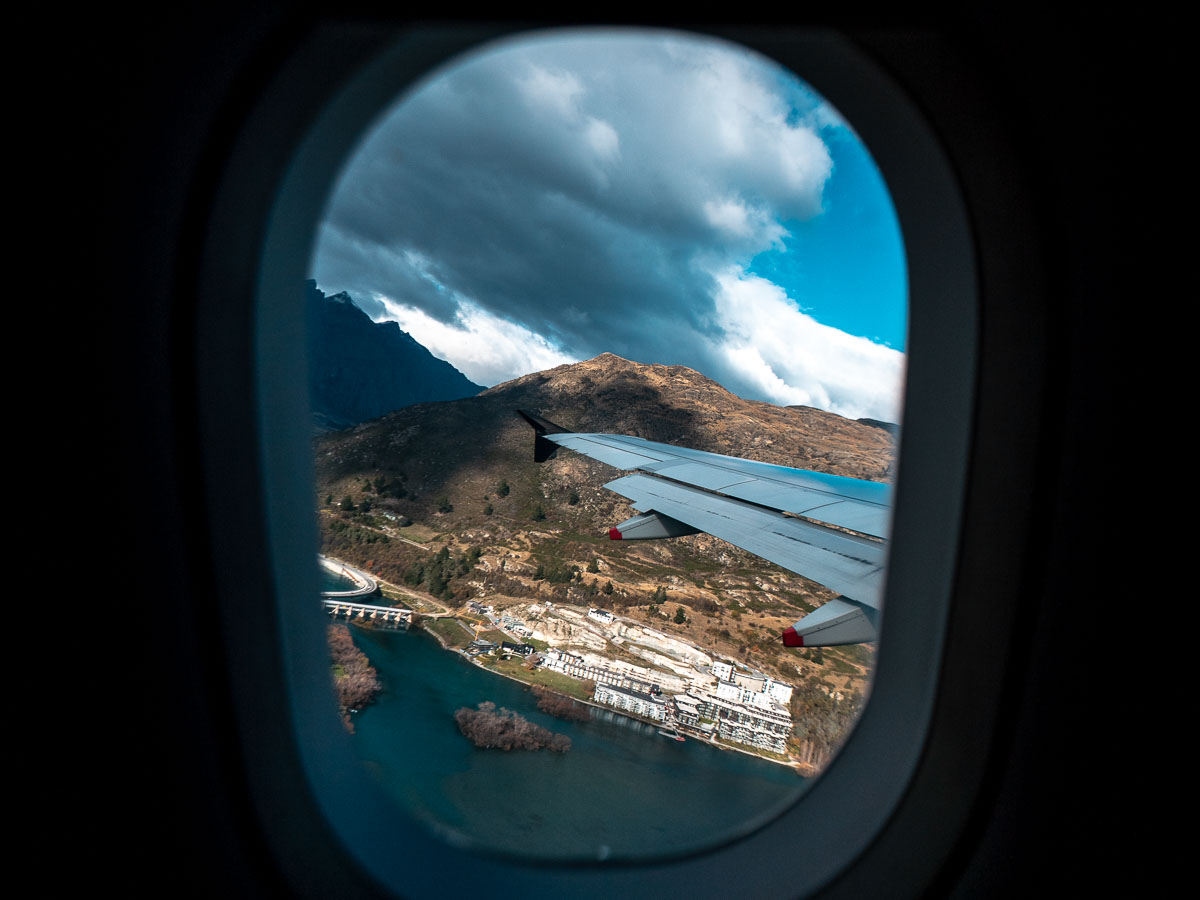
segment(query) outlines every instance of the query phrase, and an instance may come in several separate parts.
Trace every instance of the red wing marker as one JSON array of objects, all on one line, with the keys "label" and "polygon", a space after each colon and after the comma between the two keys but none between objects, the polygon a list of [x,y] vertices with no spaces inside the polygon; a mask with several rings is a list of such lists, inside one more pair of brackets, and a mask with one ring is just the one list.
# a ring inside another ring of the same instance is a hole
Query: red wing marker
[{"label": "red wing marker", "polygon": [[784,645],[790,647],[804,647],[804,638],[795,631],[794,627],[790,626],[782,631],[782,637]]}]

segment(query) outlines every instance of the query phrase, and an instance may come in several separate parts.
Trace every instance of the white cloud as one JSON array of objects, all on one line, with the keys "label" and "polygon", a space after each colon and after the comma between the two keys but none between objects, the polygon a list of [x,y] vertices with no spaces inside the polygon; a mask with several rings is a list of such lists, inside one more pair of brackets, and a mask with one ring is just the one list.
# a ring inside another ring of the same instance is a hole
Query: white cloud
[{"label": "white cloud", "polygon": [[516,84],[526,101],[531,107],[548,111],[558,117],[569,120],[578,117],[579,101],[584,89],[578,77],[566,71],[553,71],[535,64],[531,64],[524,75],[516,79]]},{"label": "white cloud", "polygon": [[469,301],[460,301],[457,319],[452,325],[436,320],[415,307],[395,302],[386,297],[376,297],[388,312],[380,319],[393,321],[436,356],[449,362],[470,379],[479,384],[490,386],[536,371],[580,360],[564,353],[544,338],[522,326],[494,316]]},{"label": "white cloud", "polygon": [[745,393],[764,397],[778,404],[802,404],[826,409],[853,418],[870,417],[899,422],[905,364],[903,353],[822,324],[800,310],[782,288],[763,278],[731,268],[717,273],[716,321],[726,336],[715,348],[733,377],[751,389]]},{"label": "white cloud", "polygon": [[620,142],[618,133],[608,121],[588,116],[585,127],[585,138],[597,157],[606,162],[614,160],[618,156]]},{"label": "white cloud", "polygon": [[751,234],[750,217],[750,212],[745,205],[736,198],[729,198],[721,201],[705,200],[703,207],[708,223],[715,228],[737,237],[747,237]]},{"label": "white cloud", "polygon": [[822,128],[839,121],[819,97],[767,61],[732,45],[659,32],[554,35],[499,44],[432,80],[394,107],[357,153],[330,204],[329,221],[320,232],[313,277],[332,290],[349,290],[476,381],[488,385],[608,350],[639,361],[680,363],[699,369],[745,397],[823,407],[849,415],[896,419],[903,355],[821,325],[801,312],[780,287],[744,274],[754,255],[792,243],[785,223],[820,215],[833,165]]}]

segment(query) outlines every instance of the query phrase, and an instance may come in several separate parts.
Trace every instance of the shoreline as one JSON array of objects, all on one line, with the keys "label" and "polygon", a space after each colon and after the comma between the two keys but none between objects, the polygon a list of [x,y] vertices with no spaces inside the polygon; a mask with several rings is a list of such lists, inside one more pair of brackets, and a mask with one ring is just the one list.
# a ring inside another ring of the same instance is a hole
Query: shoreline
[{"label": "shoreline", "polygon": [[[813,778],[820,772],[810,765],[798,761],[777,759],[728,743],[689,730],[683,730],[676,723],[675,728],[690,739],[705,743],[717,749],[741,753],[763,761],[780,765],[793,770],[800,778]],[[443,651],[456,653],[473,665],[490,673],[529,687],[535,686],[537,682],[527,681],[508,673],[498,671],[483,664],[459,649],[450,647],[440,634],[419,622],[416,628],[430,635]],[[625,711],[590,700],[572,697],[575,701],[597,709],[623,716],[633,721],[658,727],[666,724],[655,722],[632,715]],[[381,594],[384,586],[404,595],[424,601],[410,590],[402,588],[375,576],[371,576],[379,585]],[[459,621],[444,604],[439,604],[446,612],[440,615],[419,614],[421,618],[434,620],[449,619]],[[334,561],[346,565],[341,560]]]},{"label": "shoreline", "polygon": [[[688,738],[721,750],[741,753],[753,758],[783,766],[793,770],[800,778],[814,778],[818,771],[807,771],[808,767],[801,763],[788,760],[774,759],[755,752],[699,734],[676,723],[673,727]],[[527,681],[505,672],[501,672],[481,663],[461,650],[449,647],[440,634],[427,628],[420,628],[435,640],[443,650],[458,654],[471,664],[493,675],[505,678],[528,687],[536,686],[536,682]],[[657,727],[665,727],[666,723],[657,722],[631,715],[626,711],[590,700],[571,697],[573,701],[629,719],[633,721]]]}]

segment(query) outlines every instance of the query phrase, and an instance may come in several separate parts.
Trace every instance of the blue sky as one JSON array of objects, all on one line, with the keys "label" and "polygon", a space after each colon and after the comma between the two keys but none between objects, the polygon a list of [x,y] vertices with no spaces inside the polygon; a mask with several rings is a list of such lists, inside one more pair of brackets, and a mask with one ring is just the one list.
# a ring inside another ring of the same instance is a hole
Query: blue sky
[{"label": "blue sky", "polygon": [[537,370],[610,352],[639,362],[689,365],[750,400],[816,406],[846,415],[898,420],[904,368],[906,293],[902,241],[886,189],[867,152],[837,112],[791,74],[742,48],[676,32],[561,32],[496,44],[430,76],[383,114],[349,159],[328,205],[317,239],[311,274],[327,294],[345,290],[376,320],[392,320],[478,383],[492,385]]},{"label": "blue sky", "polygon": [[783,223],[793,237],[787,240],[787,250],[769,250],[753,258],[749,270],[782,286],[798,304],[820,322],[902,351],[906,348],[907,318],[906,270],[899,228],[883,179],[860,139],[843,129],[831,129],[823,135],[833,160],[833,173],[824,190],[823,213],[806,221],[790,221]]}]

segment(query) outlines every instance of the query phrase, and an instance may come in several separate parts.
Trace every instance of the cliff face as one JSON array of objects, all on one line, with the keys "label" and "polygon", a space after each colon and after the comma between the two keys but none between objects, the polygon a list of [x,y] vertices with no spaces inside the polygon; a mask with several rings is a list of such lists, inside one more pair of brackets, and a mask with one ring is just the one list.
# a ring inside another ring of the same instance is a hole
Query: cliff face
[{"label": "cliff face", "polygon": [[393,322],[375,324],[345,293],[327,296],[310,280],[305,287],[310,333],[310,390],[315,420],[321,428],[338,429],[361,423],[414,403],[469,397],[483,390],[448,363],[436,357]]}]

